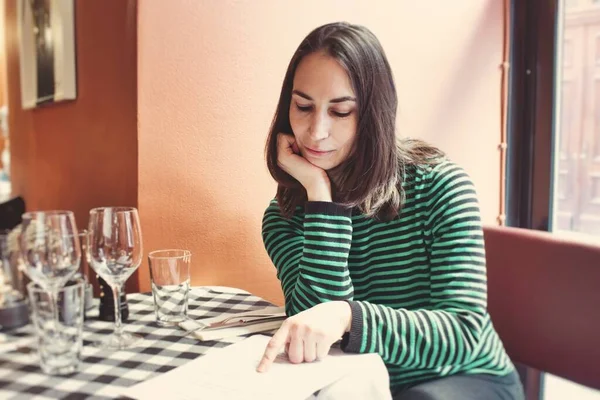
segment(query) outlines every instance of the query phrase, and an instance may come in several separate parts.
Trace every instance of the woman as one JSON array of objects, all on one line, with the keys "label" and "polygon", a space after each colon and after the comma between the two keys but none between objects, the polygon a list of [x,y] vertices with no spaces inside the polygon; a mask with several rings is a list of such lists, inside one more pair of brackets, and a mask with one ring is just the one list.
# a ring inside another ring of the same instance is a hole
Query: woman
[{"label": "woman", "polygon": [[277,354],[285,348],[292,363],[311,362],[326,356],[332,344],[343,336],[341,347],[345,352],[379,353],[388,368],[392,393],[399,399],[522,399],[520,380],[494,329],[486,309],[486,275],[483,237],[476,192],[467,174],[440,151],[420,141],[397,141],[395,128],[397,97],[391,69],[378,39],[364,27],[335,22],[318,28],[305,37],[294,55],[285,76],[279,102],[266,145],[267,168],[278,183],[277,195],[265,212],[263,223],[263,241],[281,282],[289,317],[272,339],[257,370],[265,372]]}]

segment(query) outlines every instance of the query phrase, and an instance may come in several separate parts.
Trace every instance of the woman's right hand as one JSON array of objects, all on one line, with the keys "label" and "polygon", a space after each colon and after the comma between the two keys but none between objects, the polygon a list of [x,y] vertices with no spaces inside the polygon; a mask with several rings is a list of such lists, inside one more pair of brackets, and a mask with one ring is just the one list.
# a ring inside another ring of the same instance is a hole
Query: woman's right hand
[{"label": "woman's right hand", "polygon": [[330,182],[327,173],[322,169],[312,164],[307,160],[301,156],[294,135],[280,133],[278,136],[278,164],[283,170],[301,183],[307,192],[308,200],[313,201],[332,201]]}]

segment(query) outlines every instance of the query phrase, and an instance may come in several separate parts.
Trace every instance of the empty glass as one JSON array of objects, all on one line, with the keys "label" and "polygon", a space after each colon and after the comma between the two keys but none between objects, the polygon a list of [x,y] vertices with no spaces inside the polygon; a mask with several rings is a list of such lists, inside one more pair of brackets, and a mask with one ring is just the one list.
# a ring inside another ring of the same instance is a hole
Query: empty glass
[{"label": "empty glass", "polygon": [[85,282],[85,308],[86,310],[90,309],[93,305],[93,287],[90,281],[90,270],[89,263],[90,265],[88,248],[90,243],[90,233],[85,229],[80,230],[78,235],[81,249],[81,255],[80,272]]},{"label": "empty glass", "polygon": [[88,250],[90,242],[90,233],[85,229],[81,229],[78,233],[80,244],[81,250],[81,254],[80,271],[86,283],[89,283],[89,269],[90,259]]},{"label": "empty glass", "polygon": [[26,298],[25,280],[22,271],[19,270],[20,262],[20,253],[18,243],[19,231],[0,230],[0,330],[8,330],[26,325],[29,321],[29,313]]},{"label": "empty glass", "polygon": [[158,325],[163,326],[175,325],[183,321],[187,318],[188,305],[188,296],[190,284],[190,272],[191,252],[187,250],[180,250],[172,249],[170,250],[159,250],[151,252],[148,256],[152,290],[154,300],[156,320]]},{"label": "empty glass", "polygon": [[[81,278],[73,283],[61,288],[56,291],[56,303],[46,290],[33,282],[29,283],[27,287],[30,301],[32,320],[38,340],[38,352],[40,360],[40,365],[44,373],[55,375],[62,375],[74,373],[79,369],[83,342],[82,335],[84,316],[84,282]],[[55,304],[57,311],[57,317],[55,320],[54,311]]]},{"label": "empty glass", "polygon": [[88,249],[90,266],[95,270],[98,275],[106,281],[113,291],[115,316],[115,324],[114,333],[105,340],[97,344],[99,347],[112,350],[128,348],[134,346],[141,337],[124,331],[122,326],[120,300],[124,284],[140,265],[142,260],[142,239],[140,223],[137,209],[130,207],[104,207],[90,210],[89,229],[89,244]]},{"label": "empty glass", "polygon": [[[25,213],[22,218],[21,231],[19,243],[25,271],[29,278],[48,293],[50,308],[56,303],[57,293],[76,272],[79,267],[81,252],[78,235],[73,212],[69,211],[42,211]],[[59,318],[55,311],[55,319]]]},{"label": "empty glass", "polygon": [[26,271],[30,279],[49,292],[55,291],[62,287],[79,268],[81,253],[74,215],[71,211],[43,211],[39,212],[28,212],[23,215],[22,228],[20,239],[20,247]]},{"label": "empty glass", "polygon": [[[18,301],[23,300],[24,291],[22,287],[23,278],[18,269],[19,256],[18,245],[18,235],[12,235],[10,230],[0,230],[0,308],[5,305]],[[13,244],[12,236],[15,239]]]}]

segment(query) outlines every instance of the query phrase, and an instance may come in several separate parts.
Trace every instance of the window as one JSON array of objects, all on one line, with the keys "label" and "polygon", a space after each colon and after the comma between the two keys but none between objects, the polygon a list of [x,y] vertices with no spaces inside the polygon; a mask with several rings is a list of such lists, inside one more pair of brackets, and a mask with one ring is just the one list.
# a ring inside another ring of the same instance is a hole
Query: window
[{"label": "window", "polygon": [[[576,235],[578,240],[600,243],[600,0],[511,0],[512,39],[507,171],[507,225],[525,228],[552,231],[560,235]],[[525,366],[517,366],[526,390],[527,400],[539,399],[550,400],[568,399],[600,400],[600,392]]]},{"label": "window", "polygon": [[600,235],[600,8],[593,5],[599,1],[587,1],[576,9],[559,6],[558,11],[556,78],[555,84],[556,104],[555,119],[554,190],[552,195],[553,207],[551,230],[559,232],[570,232],[588,235]]}]

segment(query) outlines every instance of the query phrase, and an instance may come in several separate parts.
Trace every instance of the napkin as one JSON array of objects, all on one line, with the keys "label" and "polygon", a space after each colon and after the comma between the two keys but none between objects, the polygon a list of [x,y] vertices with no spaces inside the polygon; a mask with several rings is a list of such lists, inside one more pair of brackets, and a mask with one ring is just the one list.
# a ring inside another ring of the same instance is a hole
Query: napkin
[{"label": "napkin", "polygon": [[216,317],[202,319],[200,322],[190,319],[179,323],[180,327],[189,332],[195,331],[189,334],[202,341],[218,340],[229,337],[239,336],[259,332],[268,332],[277,330],[280,327],[284,320],[262,322],[254,322],[248,325],[244,326],[229,327],[225,326],[221,328],[209,329],[197,329],[206,324],[222,321],[224,319],[232,316],[239,317],[250,316],[258,314],[267,314],[270,316],[286,316],[284,307],[268,307],[261,309],[239,313],[228,313],[222,314]]}]

